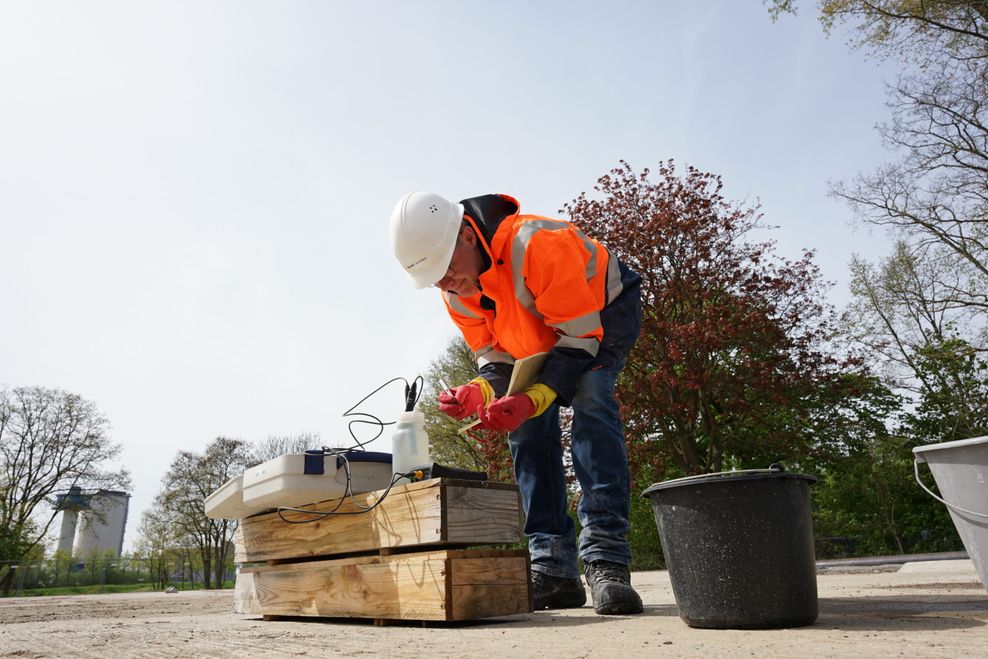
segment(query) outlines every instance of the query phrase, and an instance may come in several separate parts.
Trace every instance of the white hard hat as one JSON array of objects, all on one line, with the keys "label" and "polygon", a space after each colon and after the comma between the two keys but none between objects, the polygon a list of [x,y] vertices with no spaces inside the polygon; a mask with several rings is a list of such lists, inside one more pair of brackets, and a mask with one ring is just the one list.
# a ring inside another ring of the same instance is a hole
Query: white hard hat
[{"label": "white hard hat", "polygon": [[429,286],[442,279],[448,269],[465,210],[461,204],[454,204],[440,196],[429,192],[412,192],[402,197],[396,205],[390,218],[390,237],[395,256],[418,288]]}]

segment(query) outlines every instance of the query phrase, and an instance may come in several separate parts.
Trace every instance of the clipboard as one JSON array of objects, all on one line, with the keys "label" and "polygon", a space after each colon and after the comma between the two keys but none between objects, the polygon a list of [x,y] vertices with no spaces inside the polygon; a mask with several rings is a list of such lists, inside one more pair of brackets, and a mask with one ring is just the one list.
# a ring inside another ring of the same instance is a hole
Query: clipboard
[{"label": "clipboard", "polygon": [[[516,361],[514,364],[506,395],[507,396],[520,393],[536,382],[549,352],[537,353]],[[457,432],[462,433],[479,425],[481,420],[476,418],[473,422],[460,428]]]}]

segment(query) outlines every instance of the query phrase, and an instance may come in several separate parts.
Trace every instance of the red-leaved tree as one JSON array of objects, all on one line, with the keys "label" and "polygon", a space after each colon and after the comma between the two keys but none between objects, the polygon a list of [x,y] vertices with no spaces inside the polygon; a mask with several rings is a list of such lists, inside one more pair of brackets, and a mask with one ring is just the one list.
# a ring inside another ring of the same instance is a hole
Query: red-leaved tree
[{"label": "red-leaved tree", "polygon": [[838,399],[842,373],[854,364],[831,357],[826,342],[832,331],[833,311],[823,301],[826,287],[809,251],[796,261],[774,256],[772,242],[753,242],[752,231],[761,227],[759,210],[722,198],[720,177],[690,167],[680,176],[671,160],[659,166],[652,181],[648,168],[637,173],[625,161],[598,180],[593,197],[582,193],[562,211],[586,232],[601,241],[643,277],[643,329],[619,384],[618,394],[625,418],[632,475],[638,479],[719,471],[728,467],[766,467],[773,461],[797,462],[813,450],[813,428],[819,427],[822,401]]}]

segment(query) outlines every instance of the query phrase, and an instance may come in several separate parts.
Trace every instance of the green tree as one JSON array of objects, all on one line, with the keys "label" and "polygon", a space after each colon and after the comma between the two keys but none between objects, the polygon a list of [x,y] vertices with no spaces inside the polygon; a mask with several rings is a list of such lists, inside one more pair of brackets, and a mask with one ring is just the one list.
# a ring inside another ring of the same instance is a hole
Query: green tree
[{"label": "green tree", "polygon": [[[891,553],[879,550],[896,543],[898,553],[902,553],[897,495],[901,490],[902,473],[897,462],[901,456],[897,450],[901,439],[889,431],[903,400],[873,376],[848,375],[844,377],[854,394],[822,406],[819,412],[827,431],[826,436],[816,438],[817,447],[804,462],[807,471],[818,476],[820,481],[812,488],[815,516],[815,532],[818,537],[842,537],[844,541],[866,552]],[[828,553],[828,547],[822,547],[824,554]],[[819,450],[820,445],[826,445],[826,450]]]},{"label": "green tree", "polygon": [[[131,485],[126,470],[110,471],[106,467],[119,453],[120,447],[108,438],[109,423],[93,403],[75,394],[41,387],[0,388],[0,553],[0,561],[20,560],[44,539],[58,513],[54,506],[56,496],[74,486],[90,489],[127,489]],[[12,584],[12,574],[8,568],[0,566],[0,593],[9,594]]]},{"label": "green tree", "polygon": [[916,444],[937,443],[988,435],[988,359],[963,340],[956,338],[946,338],[932,341],[917,350],[914,360],[918,372],[925,384],[917,404],[906,413],[903,430]]},{"label": "green tree", "polygon": [[892,433],[872,435],[852,448],[839,466],[820,471],[820,481],[813,489],[814,524],[816,536],[839,536],[851,540],[855,555],[870,555],[957,550],[962,547],[945,507],[932,504],[930,499],[913,481],[911,449],[916,445],[910,438]]},{"label": "green tree", "polygon": [[[988,370],[985,363],[961,341],[948,339],[937,346],[926,346],[912,359],[927,384],[913,401],[895,393],[877,377],[854,378],[853,394],[822,410],[832,438],[839,438],[839,443],[811,454],[808,471],[820,475],[820,482],[813,488],[815,529],[818,536],[839,536],[853,540],[856,554],[881,554],[960,549],[960,541],[945,507],[936,504],[913,482],[912,449],[923,444],[946,441],[988,433]],[[923,474],[928,487],[933,487],[932,479]]]}]

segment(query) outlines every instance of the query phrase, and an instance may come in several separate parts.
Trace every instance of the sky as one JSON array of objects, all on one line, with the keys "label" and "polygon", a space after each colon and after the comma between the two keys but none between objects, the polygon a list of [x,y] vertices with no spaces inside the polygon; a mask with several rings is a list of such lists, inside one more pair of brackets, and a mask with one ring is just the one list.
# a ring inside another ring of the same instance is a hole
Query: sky
[{"label": "sky", "polygon": [[[824,35],[808,1],[799,16],[772,22],[760,0],[576,0],[158,1],[68,1],[0,0],[0,387],[40,386],[73,392],[93,402],[106,417],[134,483],[124,550],[131,549],[139,521],[178,451],[200,451],[218,435],[254,441],[310,431],[331,447],[352,445],[342,413],[390,378],[422,375],[456,333],[435,290],[414,290],[390,252],[387,222],[396,200],[411,190],[431,190],[452,199],[502,192],[518,198],[524,211],[551,216],[623,159],[639,170],[669,159],[723,176],[726,197],[760,205],[778,254],[792,259],[813,248],[835,306],[847,303],[848,261],[854,253],[874,260],[888,251],[888,240],[854,227],[849,209],[827,196],[827,183],[872,170],[888,158],[873,127],[887,117],[884,84],[895,72],[847,46],[847,34]],[[401,390],[392,387],[361,408],[393,419],[401,410]],[[389,433],[367,447],[390,452]]]}]

